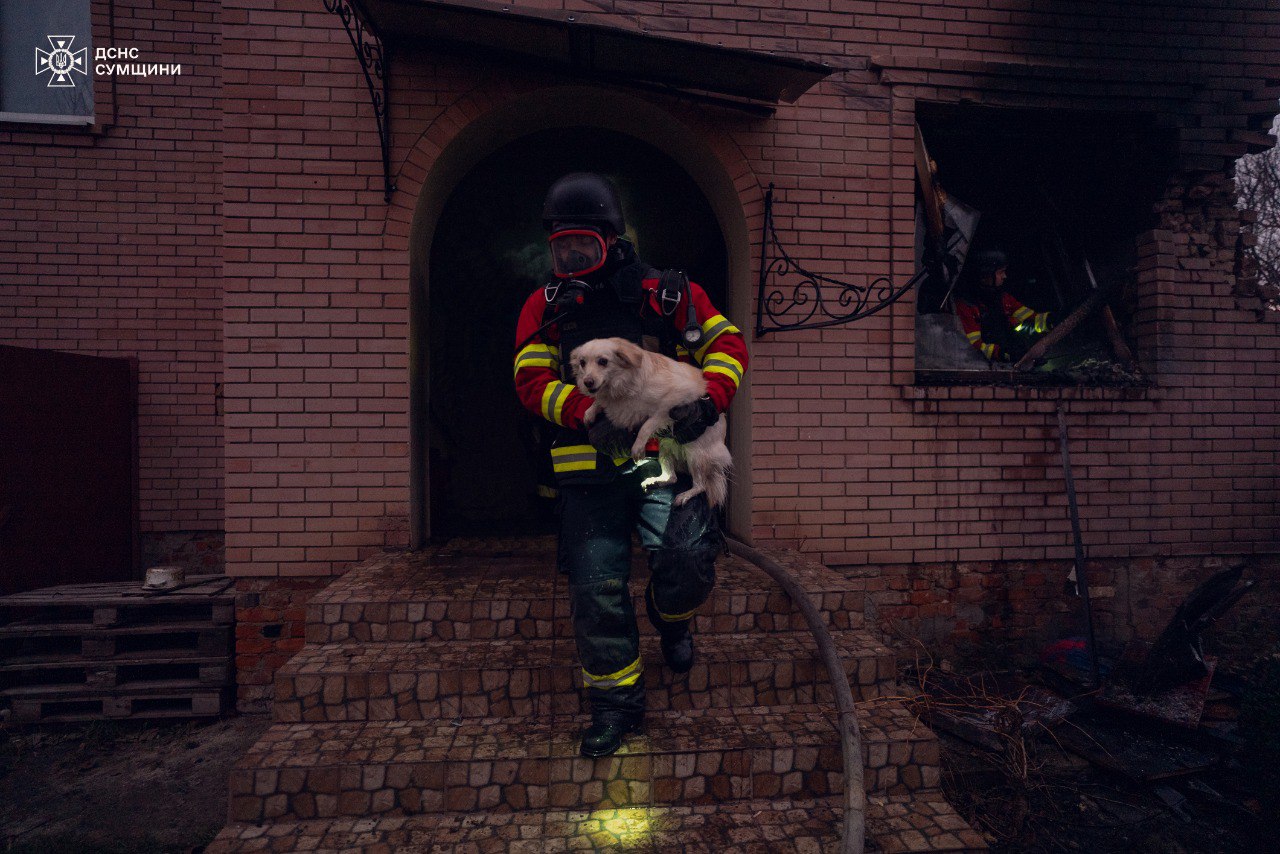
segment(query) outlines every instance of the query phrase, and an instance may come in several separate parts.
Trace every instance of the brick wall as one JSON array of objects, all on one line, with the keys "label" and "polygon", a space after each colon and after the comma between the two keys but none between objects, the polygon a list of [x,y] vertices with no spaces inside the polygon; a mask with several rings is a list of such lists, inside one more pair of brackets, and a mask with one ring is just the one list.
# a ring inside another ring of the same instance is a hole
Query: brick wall
[{"label": "brick wall", "polygon": [[276,670],[302,648],[305,640],[306,602],[314,592],[328,583],[329,579],[324,577],[306,578],[241,578],[236,581],[236,624],[235,661],[238,696],[237,709],[242,712],[258,713],[267,711],[273,692],[273,677]]},{"label": "brick wall", "polygon": [[[912,122],[917,101],[1152,113],[1178,134],[1180,159],[1150,231],[1140,236],[1132,334],[1156,386],[1142,391],[914,387],[913,307],[908,302],[852,326],[773,336],[752,343],[750,508],[743,534],[795,547],[845,567],[1062,561],[1071,552],[1056,441],[1056,405],[1069,410],[1086,540],[1097,559],[1260,553],[1277,550],[1277,328],[1238,294],[1235,227],[1225,176],[1275,102],[1266,84],[1280,45],[1280,12],[1264,0],[1060,4],[998,0],[948,4],[790,0],[784,4],[617,2],[527,3],[699,41],[824,58],[841,70],[766,120],[633,91],[609,89],[695,133],[732,181],[756,241],[764,186],[777,184],[777,225],[788,250],[816,271],[855,281],[909,276],[913,263]],[[330,575],[374,550],[406,544],[410,486],[411,233],[419,200],[442,192],[438,168],[479,119],[576,81],[476,60],[403,52],[392,58],[392,162],[400,190],[384,203],[378,138],[363,78],[341,24],[316,0],[256,3],[169,5],[116,0],[117,41],[173,40],[203,73],[173,83],[118,84],[116,125],[101,136],[7,131],[0,138],[0,167],[17,173],[19,189],[0,196],[21,237],[0,236],[0,328],[5,341],[139,355],[144,361],[144,525],[156,530],[225,522],[227,571],[241,577],[290,579]],[[70,208],[82,230],[69,236],[50,226]],[[220,433],[212,386],[223,379],[225,430]],[[217,504],[219,450],[225,448],[225,503]]]},{"label": "brick wall", "polygon": [[378,548],[403,543],[408,504],[408,289],[407,247],[386,247],[387,207],[382,196],[379,142],[366,87],[345,32],[319,2],[288,2],[266,12],[256,3],[224,2],[224,330],[226,386],[226,554],[229,572],[241,575],[327,575]]},{"label": "brick wall", "polygon": [[97,78],[94,85],[98,125],[92,130],[0,124],[0,340],[5,344],[138,359],[139,522],[147,554],[157,553],[165,536],[175,532],[220,531],[222,524],[222,428],[216,394],[221,378],[220,104],[221,58],[219,3],[214,0],[98,0],[92,4],[94,47],[137,47],[141,61],[182,64],[181,76]]},{"label": "brick wall", "polygon": [[[1065,399],[1076,438],[1082,510],[1091,547],[1100,555],[1155,554],[1173,549],[1247,551],[1274,547],[1275,475],[1255,465],[1280,451],[1266,423],[1276,399],[1273,322],[1260,322],[1232,295],[1234,246],[1211,248],[1169,227],[1146,235],[1135,336],[1158,385],[1145,393],[913,388],[911,306],[850,326],[754,341],[752,535],[820,554],[830,563],[1059,558],[1069,555],[1053,407]],[[228,408],[228,563],[236,574],[304,574],[333,571],[376,547],[402,544],[407,492],[408,235],[414,204],[441,150],[480,115],[557,80],[480,63],[398,54],[391,96],[398,197],[383,205],[374,122],[343,31],[316,5],[297,1],[268,14],[229,5],[226,12],[226,255]],[[847,68],[768,122],[722,115],[707,144],[743,151],[754,187],[778,183],[777,221],[788,248],[819,271],[854,279],[910,272],[914,182],[910,144],[915,101],[975,98],[1002,105],[1150,111],[1177,118],[1182,171],[1226,173],[1250,118],[1242,103],[1264,80],[1267,11],[1205,10],[1191,3],[1146,7],[926,8],[905,4],[880,17],[862,3],[841,11],[819,3],[776,9],[712,3],[676,20],[656,4],[609,4],[605,21],[688,32],[723,44],[794,51],[839,61]],[[1238,452],[1249,453],[1250,490],[1237,492],[1223,466]],[[658,104],[683,119],[689,108],[657,99]]]}]

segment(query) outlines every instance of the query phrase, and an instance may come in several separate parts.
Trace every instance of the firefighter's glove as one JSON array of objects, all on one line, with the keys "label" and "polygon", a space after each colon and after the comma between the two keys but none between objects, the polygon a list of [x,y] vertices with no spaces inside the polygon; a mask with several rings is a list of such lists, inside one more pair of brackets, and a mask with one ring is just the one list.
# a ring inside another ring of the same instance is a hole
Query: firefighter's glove
[{"label": "firefighter's glove", "polygon": [[629,429],[621,427],[610,421],[607,415],[601,412],[588,428],[588,439],[591,445],[604,454],[614,458],[629,457],[631,453],[631,448],[637,437],[638,429]]},{"label": "firefighter's glove", "polygon": [[696,440],[712,425],[718,421],[720,415],[710,397],[705,395],[695,401],[677,406],[670,410],[669,415],[672,420],[671,431],[673,438],[681,444],[687,444]]}]

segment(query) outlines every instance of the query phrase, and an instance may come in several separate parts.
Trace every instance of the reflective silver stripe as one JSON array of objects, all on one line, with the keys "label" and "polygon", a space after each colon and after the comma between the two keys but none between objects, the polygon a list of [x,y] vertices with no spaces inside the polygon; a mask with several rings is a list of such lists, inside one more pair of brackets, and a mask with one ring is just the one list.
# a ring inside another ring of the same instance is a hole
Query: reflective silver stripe
[{"label": "reflective silver stripe", "polygon": [[546,407],[544,411],[546,419],[559,424],[559,419],[555,417],[560,401],[567,395],[570,387],[566,384],[561,383],[547,399]]},{"label": "reflective silver stripe", "polygon": [[732,325],[727,319],[723,319],[716,324],[704,333],[706,340],[712,340],[728,327]]},{"label": "reflective silver stripe", "polygon": [[594,468],[597,461],[597,455],[594,453],[586,454],[573,454],[557,456],[553,458],[553,469],[557,471],[576,469],[580,469],[585,467],[579,465],[571,466],[573,464],[590,463],[590,468]]},{"label": "reflective silver stripe", "polygon": [[709,347],[720,335],[731,330],[738,331],[736,327],[727,319],[722,319],[704,332],[704,337],[702,345],[695,354],[695,358],[701,360]]},{"label": "reflective silver stripe", "polygon": [[526,362],[538,361],[539,362],[549,361],[558,365],[558,361],[552,354],[545,352],[526,352],[519,357],[516,361],[517,370],[520,365]]},{"label": "reflective silver stripe", "polygon": [[703,366],[705,370],[714,366],[715,367],[730,371],[736,378],[739,383],[743,375],[742,371],[737,364],[721,359],[716,358],[717,354],[713,354],[707,358]]},{"label": "reflective silver stripe", "polygon": [[616,672],[600,676],[593,675],[584,669],[582,670],[584,686],[604,689],[632,685],[637,682],[642,672],[642,660],[638,658],[631,663]]}]

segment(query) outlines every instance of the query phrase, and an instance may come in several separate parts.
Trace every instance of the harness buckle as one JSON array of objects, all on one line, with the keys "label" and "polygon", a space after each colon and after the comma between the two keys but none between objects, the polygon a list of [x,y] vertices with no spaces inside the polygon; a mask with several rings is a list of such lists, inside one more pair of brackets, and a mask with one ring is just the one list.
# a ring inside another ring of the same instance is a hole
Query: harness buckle
[{"label": "harness buckle", "polygon": [[547,304],[550,305],[554,304],[558,296],[561,285],[561,281],[553,281],[544,285],[544,296]]},{"label": "harness buckle", "polygon": [[685,279],[683,272],[676,270],[667,270],[661,275],[658,295],[662,314],[667,317],[674,315],[681,297],[682,286]]}]

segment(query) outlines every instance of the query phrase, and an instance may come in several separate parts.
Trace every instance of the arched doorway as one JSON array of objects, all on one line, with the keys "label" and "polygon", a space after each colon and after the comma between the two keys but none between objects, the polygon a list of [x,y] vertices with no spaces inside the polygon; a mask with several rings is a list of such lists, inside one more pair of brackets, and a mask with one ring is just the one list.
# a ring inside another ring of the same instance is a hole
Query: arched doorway
[{"label": "arched doorway", "polygon": [[563,127],[532,132],[506,144],[475,164],[457,183],[442,207],[430,245],[426,299],[429,309],[424,342],[427,370],[427,436],[431,530],[435,535],[529,533],[550,529],[550,505],[537,491],[540,456],[537,421],[520,407],[512,388],[511,359],[516,318],[526,296],[546,281],[549,264],[540,214],[545,189],[557,178],[570,171],[595,171],[610,176],[620,188],[630,233],[645,260],[656,267],[681,267],[706,288],[716,305],[727,307],[729,267],[726,245],[714,210],[692,177],[671,157],[649,143],[618,131],[596,127]]}]

